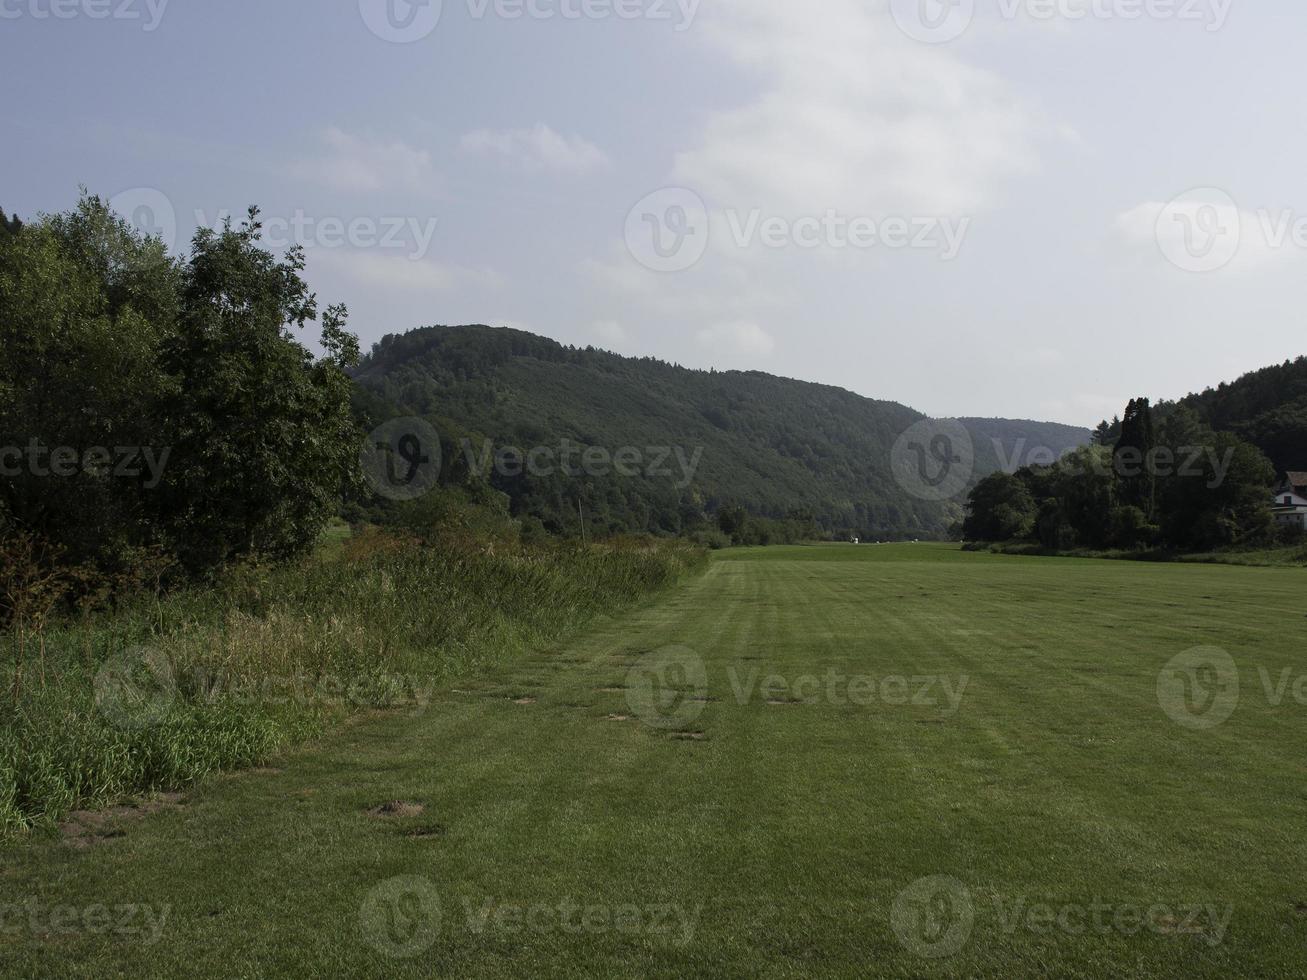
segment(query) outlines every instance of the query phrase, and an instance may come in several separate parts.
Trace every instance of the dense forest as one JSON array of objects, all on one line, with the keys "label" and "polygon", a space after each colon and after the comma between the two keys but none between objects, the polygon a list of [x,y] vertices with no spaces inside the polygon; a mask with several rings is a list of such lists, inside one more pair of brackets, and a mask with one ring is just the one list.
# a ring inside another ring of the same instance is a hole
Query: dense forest
[{"label": "dense forest", "polygon": [[1120,549],[1126,551],[1158,550],[1192,552],[1229,548],[1295,544],[1302,539],[1301,527],[1275,526],[1270,508],[1277,470],[1260,448],[1231,431],[1216,431],[1188,401],[1155,410],[1147,398],[1131,399],[1122,418],[1099,427],[1095,443],[1050,465],[1024,467],[1013,473],[996,473],[985,478],[971,491],[963,532],[972,542],[1025,542],[1053,551]]},{"label": "dense forest", "polygon": [[[600,532],[639,531],[672,534],[721,530],[736,541],[749,527],[760,541],[812,536],[893,539],[942,536],[961,516],[960,502],[920,500],[896,481],[890,457],[897,437],[924,416],[900,404],[868,399],[840,389],[752,372],[696,371],[649,358],[632,359],[592,348],[578,349],[520,331],[468,326],[426,328],[382,339],[353,374],[362,390],[356,399],[364,426],[404,413],[427,418],[441,435],[446,481],[455,483],[483,478],[508,498],[513,513],[555,533],[579,533],[582,516]],[[557,448],[565,442],[580,446],[635,450],[644,463],[669,450],[663,476],[645,469],[627,477],[587,472],[579,481],[560,472],[503,473],[484,458],[483,447]],[[1089,441],[1089,430],[1051,424],[1000,420],[962,420],[973,436],[976,475],[993,472],[1041,446],[1054,455]]]},{"label": "dense forest", "polygon": [[[1183,398],[1176,402],[1161,401],[1153,406],[1152,412],[1159,425],[1182,407],[1191,410],[1199,422],[1215,431],[1231,433],[1259,448],[1279,474],[1307,469],[1307,356],[1299,358],[1249,373],[1238,379]],[[1099,443],[1113,444],[1120,434],[1121,419],[1100,423],[1096,431]]]}]

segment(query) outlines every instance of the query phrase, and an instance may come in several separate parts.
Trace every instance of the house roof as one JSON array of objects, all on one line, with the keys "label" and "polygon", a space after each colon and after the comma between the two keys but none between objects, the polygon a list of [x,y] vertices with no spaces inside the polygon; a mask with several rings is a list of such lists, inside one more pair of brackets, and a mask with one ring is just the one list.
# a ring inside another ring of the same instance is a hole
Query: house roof
[{"label": "house roof", "polygon": [[1307,472],[1303,472],[1289,471],[1286,475],[1286,484],[1298,489],[1307,488]]}]

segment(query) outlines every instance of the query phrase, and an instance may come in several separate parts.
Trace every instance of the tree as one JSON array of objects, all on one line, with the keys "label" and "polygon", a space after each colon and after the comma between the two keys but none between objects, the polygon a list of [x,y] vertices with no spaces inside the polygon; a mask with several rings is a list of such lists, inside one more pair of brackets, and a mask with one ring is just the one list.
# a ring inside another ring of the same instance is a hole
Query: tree
[{"label": "tree", "polygon": [[1162,524],[1163,536],[1171,546],[1200,550],[1266,542],[1273,536],[1273,522],[1270,505],[1276,475],[1272,464],[1259,449],[1229,433],[1215,433],[1199,455],[1183,460],[1175,476],[1168,481]]},{"label": "tree", "polygon": [[281,558],[310,547],[337,504],[341,486],[354,478],[360,444],[351,419],[347,367],[358,359],[357,340],[345,330],[345,309],[333,306],[321,316],[323,356],[316,359],[289,334],[315,316],[317,305],[301,279],[302,256],[293,251],[282,263],[258,248],[256,213],[241,228],[199,232],[187,261],[171,258],[162,242],[142,236],[99,199],[85,194],[77,207],[0,237],[0,440],[6,477],[0,481],[0,538],[31,533],[65,564],[98,571],[103,579],[165,566],[175,557],[197,574],[244,556]]},{"label": "tree", "polygon": [[1130,400],[1121,423],[1121,434],[1115,448],[1114,461],[1121,500],[1127,505],[1136,507],[1151,519],[1155,504],[1155,467],[1154,460],[1155,436],[1151,404],[1147,398]]},{"label": "tree", "polygon": [[[171,383],[157,365],[162,344],[175,328],[180,272],[158,243],[146,240],[97,198],[85,196],[73,211],[44,219],[0,239],[0,429],[0,444],[10,456],[0,488],[0,509],[8,534],[23,530],[53,545],[48,551],[70,565],[90,564],[112,573],[135,565],[144,549],[161,545],[164,534],[156,518],[157,496],[150,471],[139,463],[139,450],[162,451],[166,447],[158,409]],[[117,447],[133,447],[138,459],[125,459]]]},{"label": "tree", "polygon": [[228,221],[220,232],[205,227],[196,233],[184,277],[179,328],[163,357],[164,367],[178,382],[166,409],[175,463],[168,468],[163,490],[167,520],[186,565],[198,571],[247,556],[283,559],[309,548],[335,507],[343,476],[354,472],[360,443],[350,413],[348,367],[358,361],[358,340],[345,331],[346,309],[330,307],[322,317],[323,358],[315,359],[291,334],[316,317],[316,300],[302,279],[303,251],[294,247],[281,262],[259,247],[258,210],[252,208],[239,228]]},{"label": "tree", "polygon": [[963,531],[968,540],[1000,542],[1026,537],[1032,530],[1037,516],[1036,504],[1024,482],[1015,475],[999,472],[983,479],[973,490],[969,497]]},{"label": "tree", "polygon": [[24,224],[19,220],[17,216],[7,217],[3,209],[0,207],[0,239],[18,234]]}]

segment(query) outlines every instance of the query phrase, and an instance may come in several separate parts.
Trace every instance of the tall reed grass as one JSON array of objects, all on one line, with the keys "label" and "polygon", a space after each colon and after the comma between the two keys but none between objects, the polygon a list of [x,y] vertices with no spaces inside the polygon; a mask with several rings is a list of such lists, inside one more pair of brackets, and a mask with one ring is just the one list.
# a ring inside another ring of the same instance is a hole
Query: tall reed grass
[{"label": "tall reed grass", "polygon": [[466,542],[429,546],[372,532],[349,540],[337,556],[271,569],[242,569],[210,587],[129,602],[110,616],[55,621],[45,633],[46,684],[26,683],[16,704],[9,694],[13,657],[0,675],[0,838],[12,838],[35,826],[51,826],[71,810],[153,790],[176,789],[216,771],[256,765],[286,746],[322,731],[351,712],[402,705],[425,685],[429,689],[580,629],[599,614],[613,612],[671,585],[703,563],[704,553],[680,542],[625,541],[591,546],[485,547]]}]

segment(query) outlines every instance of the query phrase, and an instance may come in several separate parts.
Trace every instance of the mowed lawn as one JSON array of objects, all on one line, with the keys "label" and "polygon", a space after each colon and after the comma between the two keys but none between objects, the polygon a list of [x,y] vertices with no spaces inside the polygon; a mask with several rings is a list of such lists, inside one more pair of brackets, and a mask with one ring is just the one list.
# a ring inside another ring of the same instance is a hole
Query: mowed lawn
[{"label": "mowed lawn", "polygon": [[[147,818],[116,817],[88,847],[46,837],[0,852],[0,975],[9,976],[1108,976],[1302,976],[1307,962],[1307,704],[1307,571],[993,557],[924,545],[787,548],[722,553],[704,576],[650,605],[489,675],[437,693],[428,708],[363,720],[260,771],[212,780]],[[1167,664],[1197,647],[1191,685]],[[1220,650],[1237,663],[1237,679],[1221,674]],[[393,800],[414,805],[389,814],[369,812]]]}]

